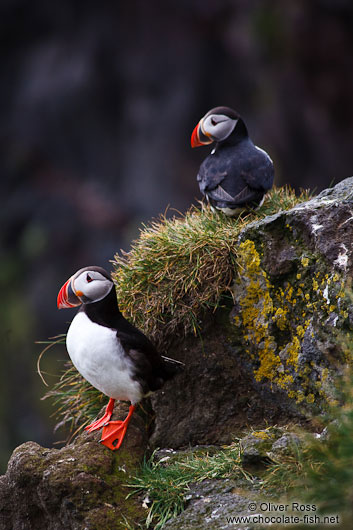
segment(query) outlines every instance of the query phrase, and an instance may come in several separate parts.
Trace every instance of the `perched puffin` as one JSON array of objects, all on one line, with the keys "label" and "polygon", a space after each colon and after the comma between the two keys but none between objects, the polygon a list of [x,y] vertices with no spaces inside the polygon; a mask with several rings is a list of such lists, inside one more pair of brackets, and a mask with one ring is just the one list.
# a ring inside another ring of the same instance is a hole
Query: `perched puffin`
[{"label": "perched puffin", "polygon": [[220,106],[212,109],[202,118],[194,129],[191,138],[191,147],[197,147],[215,142],[215,146],[211,153],[201,164],[197,178],[201,192],[206,196],[212,207],[222,211],[229,216],[237,215],[242,210],[255,208],[260,205],[266,192],[272,187],[274,176],[273,162],[266,152],[253,144],[249,137],[247,128],[243,120],[238,113],[227,107]]},{"label": "perched puffin", "polygon": [[[119,310],[113,281],[103,268],[96,266],[90,266],[78,270],[60,289],[57,300],[57,308],[71,308],[81,305],[68,330],[66,342],[68,353],[75,367],[89,383],[110,398],[104,416],[85,428],[88,432],[103,428],[101,442],[112,450],[118,449],[121,445],[129,422],[137,404],[142,398],[162,387],[164,382],[172,378],[179,370],[178,362],[168,362],[161,357],[147,337],[124,318]],[[124,421],[110,421],[116,399],[130,401],[129,413]]]}]

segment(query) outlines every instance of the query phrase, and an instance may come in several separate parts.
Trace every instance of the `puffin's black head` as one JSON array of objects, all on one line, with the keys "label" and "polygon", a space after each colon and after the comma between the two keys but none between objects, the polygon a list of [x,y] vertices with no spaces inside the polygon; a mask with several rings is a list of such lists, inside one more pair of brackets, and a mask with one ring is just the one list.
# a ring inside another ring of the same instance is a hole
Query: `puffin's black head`
[{"label": "puffin's black head", "polygon": [[106,297],[110,292],[113,286],[113,282],[108,274],[103,268],[96,266],[90,266],[81,269],[66,281],[60,290],[57,299],[57,305],[59,309],[66,308],[71,308],[79,305],[82,303],[86,304],[96,302]]},{"label": "puffin's black head", "polygon": [[229,107],[220,106],[212,109],[202,118],[194,129],[191,138],[191,146],[196,147],[209,144],[213,142],[221,142],[227,139],[231,135],[238,123],[241,124],[241,132],[242,136],[247,135],[246,127],[239,114]]}]

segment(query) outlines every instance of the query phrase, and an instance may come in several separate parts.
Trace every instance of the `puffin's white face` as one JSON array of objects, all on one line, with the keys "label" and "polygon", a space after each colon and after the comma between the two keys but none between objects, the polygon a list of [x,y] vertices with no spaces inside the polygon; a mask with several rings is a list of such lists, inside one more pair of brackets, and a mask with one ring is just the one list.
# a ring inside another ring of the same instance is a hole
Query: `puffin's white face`
[{"label": "puffin's white face", "polygon": [[87,267],[76,272],[62,287],[59,292],[57,300],[57,305],[59,309],[64,308],[69,308],[77,306],[82,303],[86,304],[100,301],[108,295],[113,287],[113,282],[106,271],[99,267],[95,267]]},{"label": "puffin's white face", "polygon": [[102,275],[100,272],[92,270],[87,270],[73,277],[71,284],[73,290],[77,297],[81,299],[85,303],[89,303],[96,302],[103,299],[109,293],[113,286],[113,282]]},{"label": "puffin's white face", "polygon": [[217,142],[225,140],[233,131],[235,127],[238,120],[230,118],[230,117],[223,114],[210,114],[200,121],[201,130],[204,135],[208,137],[212,140]]}]

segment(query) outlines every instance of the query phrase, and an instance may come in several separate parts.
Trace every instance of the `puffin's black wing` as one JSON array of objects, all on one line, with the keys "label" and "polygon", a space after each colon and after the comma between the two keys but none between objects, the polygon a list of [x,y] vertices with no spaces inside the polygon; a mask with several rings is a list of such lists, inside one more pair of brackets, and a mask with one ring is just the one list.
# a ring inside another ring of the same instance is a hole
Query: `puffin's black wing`
[{"label": "puffin's black wing", "polygon": [[267,153],[261,149],[251,144],[250,148],[245,151],[247,152],[242,152],[242,162],[240,168],[240,172],[241,176],[249,187],[258,190],[268,191],[273,186],[274,172],[273,162]]},{"label": "puffin's black wing", "polygon": [[117,332],[117,338],[121,343],[126,353],[134,363],[135,371],[135,376],[141,385],[145,393],[151,391],[155,391],[162,387],[165,382],[170,379],[180,371],[180,364],[167,361],[162,358],[155,348],[151,341],[139,330],[129,322],[121,315]]},{"label": "puffin's black wing", "polygon": [[224,166],[221,171],[218,163],[213,163],[216,161],[211,157],[214,155],[209,155],[204,161],[201,165],[197,176],[197,180],[199,184],[200,189],[203,194],[208,194],[212,190],[216,189],[219,184],[228,176],[228,172]]}]

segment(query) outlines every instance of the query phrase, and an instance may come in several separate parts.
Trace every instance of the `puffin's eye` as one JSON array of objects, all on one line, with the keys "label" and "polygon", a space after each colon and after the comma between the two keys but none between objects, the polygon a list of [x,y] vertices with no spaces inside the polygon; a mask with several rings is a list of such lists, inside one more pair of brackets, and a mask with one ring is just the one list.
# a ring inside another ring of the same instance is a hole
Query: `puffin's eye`
[{"label": "puffin's eye", "polygon": [[211,118],[211,123],[213,126],[217,125],[217,121],[213,118]]},{"label": "puffin's eye", "polygon": [[86,279],[88,283],[92,282],[93,280],[89,274],[87,274]]}]

